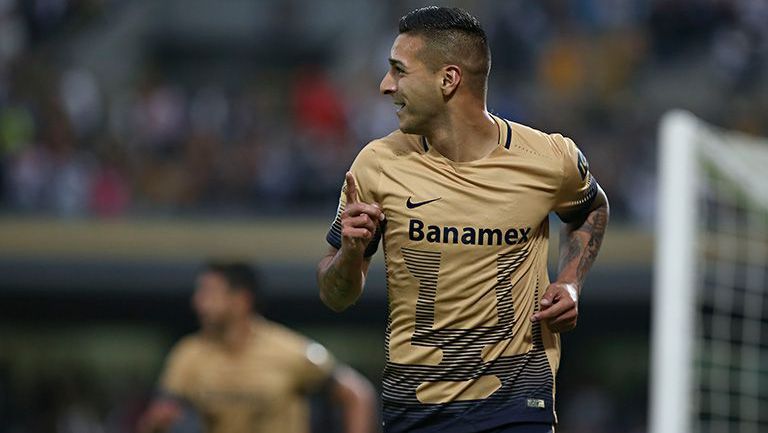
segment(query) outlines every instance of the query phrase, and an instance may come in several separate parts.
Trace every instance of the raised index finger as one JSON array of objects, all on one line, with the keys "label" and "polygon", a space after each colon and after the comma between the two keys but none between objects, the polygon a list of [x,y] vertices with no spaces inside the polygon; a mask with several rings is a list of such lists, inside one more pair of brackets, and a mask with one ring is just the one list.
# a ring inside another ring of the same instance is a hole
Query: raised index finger
[{"label": "raised index finger", "polygon": [[358,201],[357,190],[355,181],[352,173],[348,171],[345,176],[346,182],[346,203],[348,204],[357,203]]}]

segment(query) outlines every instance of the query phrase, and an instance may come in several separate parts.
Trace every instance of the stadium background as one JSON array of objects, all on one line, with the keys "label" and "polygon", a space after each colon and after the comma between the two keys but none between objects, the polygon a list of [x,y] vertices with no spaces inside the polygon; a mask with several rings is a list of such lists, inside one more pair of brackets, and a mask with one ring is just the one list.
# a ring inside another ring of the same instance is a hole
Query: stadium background
[{"label": "stadium background", "polygon": [[[264,277],[263,308],[266,315],[311,335],[377,383],[383,362],[384,289],[381,262],[376,264],[361,302],[346,313],[334,314],[320,304],[314,282],[314,264],[325,248],[324,235],[333,214],[343,174],[361,145],[396,128],[392,103],[377,92],[399,16],[424,3],[411,1],[273,0],[0,0],[0,432],[128,432],[151,392],[164,355],[175,339],[196,327],[187,301],[197,267],[208,257],[243,258],[258,264]],[[558,384],[562,433],[643,432],[646,426],[657,119],[670,107],[686,108],[719,126],[768,136],[768,2],[761,0],[653,0],[445,1],[472,10],[487,27],[494,56],[488,107],[499,115],[549,131],[560,131],[576,139],[610,198],[613,222],[582,299],[579,328],[564,338],[564,360]]]}]

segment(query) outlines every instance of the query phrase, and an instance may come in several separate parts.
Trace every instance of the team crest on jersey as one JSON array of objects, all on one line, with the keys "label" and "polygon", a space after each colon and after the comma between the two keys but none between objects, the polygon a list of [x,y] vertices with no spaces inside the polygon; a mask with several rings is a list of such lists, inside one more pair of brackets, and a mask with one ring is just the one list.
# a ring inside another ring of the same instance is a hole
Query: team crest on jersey
[{"label": "team crest on jersey", "polygon": [[585,157],[582,152],[578,149],[578,169],[582,180],[583,180],[587,177],[586,176],[589,171],[589,165]]}]

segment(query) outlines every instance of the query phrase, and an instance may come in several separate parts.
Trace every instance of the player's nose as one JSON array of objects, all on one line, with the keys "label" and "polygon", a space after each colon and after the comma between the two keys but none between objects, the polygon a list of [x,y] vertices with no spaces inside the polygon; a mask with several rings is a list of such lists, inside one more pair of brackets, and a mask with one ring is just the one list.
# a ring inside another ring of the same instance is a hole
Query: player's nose
[{"label": "player's nose", "polygon": [[380,92],[384,95],[388,95],[394,93],[396,90],[396,86],[395,81],[392,77],[390,73],[386,73],[380,84]]}]

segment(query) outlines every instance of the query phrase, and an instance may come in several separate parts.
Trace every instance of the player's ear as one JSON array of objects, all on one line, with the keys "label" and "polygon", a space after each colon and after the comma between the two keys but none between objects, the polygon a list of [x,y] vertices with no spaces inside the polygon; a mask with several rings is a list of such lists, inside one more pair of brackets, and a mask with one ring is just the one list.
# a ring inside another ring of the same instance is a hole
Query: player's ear
[{"label": "player's ear", "polygon": [[453,95],[460,83],[462,78],[462,72],[460,68],[456,65],[446,65],[442,70],[441,85],[441,89],[445,97],[449,97]]}]

